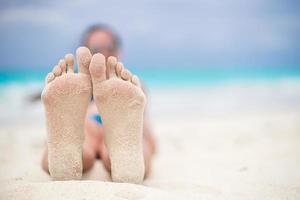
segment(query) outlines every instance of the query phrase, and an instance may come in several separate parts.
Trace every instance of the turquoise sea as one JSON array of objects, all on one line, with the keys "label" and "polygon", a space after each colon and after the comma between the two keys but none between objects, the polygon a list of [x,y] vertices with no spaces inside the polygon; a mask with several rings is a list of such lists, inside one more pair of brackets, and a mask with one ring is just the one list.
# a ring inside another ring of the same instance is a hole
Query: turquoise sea
[{"label": "turquoise sea", "polygon": [[[268,67],[240,68],[224,68],[219,67],[205,68],[190,68],[149,68],[139,69],[131,68],[132,72],[140,76],[141,79],[150,86],[175,86],[182,85],[180,86],[199,85],[211,85],[220,84],[238,81],[274,81],[284,79],[293,78],[300,79],[300,67],[277,67],[272,68]],[[42,82],[48,70],[24,69],[0,69],[0,82],[1,86],[12,83],[18,83],[22,84],[30,82]]]},{"label": "turquoise sea", "polygon": [[[152,102],[156,105],[153,112],[160,113],[161,109],[165,109],[168,112],[173,112],[173,106],[178,105],[176,111],[183,113],[187,111],[193,112],[194,109],[200,109],[202,113],[207,112],[223,112],[224,109],[237,111],[242,110],[249,106],[262,106],[271,104],[275,109],[295,109],[299,105],[300,79],[300,67],[262,68],[164,68],[146,68],[142,69],[130,68],[132,72],[140,76],[153,98]],[[30,116],[38,113],[43,114],[38,100],[44,85],[44,78],[49,70],[21,69],[0,69],[0,107],[1,111],[0,116],[1,124],[14,122],[20,119],[20,116]],[[204,91],[208,96],[203,95]]]}]

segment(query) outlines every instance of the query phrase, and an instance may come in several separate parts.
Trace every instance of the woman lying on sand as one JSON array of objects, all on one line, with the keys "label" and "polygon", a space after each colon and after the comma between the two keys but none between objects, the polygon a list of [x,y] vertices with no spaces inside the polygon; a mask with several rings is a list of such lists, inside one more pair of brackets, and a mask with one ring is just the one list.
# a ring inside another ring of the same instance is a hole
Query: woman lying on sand
[{"label": "woman lying on sand", "polygon": [[105,167],[111,174],[113,181],[139,183],[150,173],[151,159],[155,151],[155,143],[153,139],[150,126],[144,111],[146,102],[146,97],[138,77],[134,75],[117,60],[120,50],[120,42],[117,36],[108,26],[93,26],[84,34],[83,41],[84,47],[77,48],[76,55],[79,73],[74,73],[74,59],[72,54],[65,55],[47,76],[45,87],[42,94],[42,99],[45,107],[48,137],[48,144],[42,160],[43,169],[50,173],[54,180],[63,180],[80,179],[83,173],[91,168],[97,157],[101,158]]}]

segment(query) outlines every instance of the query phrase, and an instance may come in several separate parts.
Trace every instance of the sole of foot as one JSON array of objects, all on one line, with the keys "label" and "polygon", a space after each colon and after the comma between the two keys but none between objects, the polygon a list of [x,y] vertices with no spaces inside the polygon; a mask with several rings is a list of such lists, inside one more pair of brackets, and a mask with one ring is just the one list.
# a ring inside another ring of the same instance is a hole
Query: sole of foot
[{"label": "sole of foot", "polygon": [[42,95],[42,99],[44,106],[46,115],[47,133],[48,157],[48,166],[51,177],[55,180],[77,180],[82,178],[82,148],[84,137],[84,121],[87,109],[92,93],[92,88],[89,70],[89,66],[92,55],[86,47],[81,47],[76,50],[78,66],[78,73],[74,73],[74,60],[73,55],[67,54],[63,60],[62,58],[59,62],[47,76],[45,81],[46,83]]},{"label": "sole of foot", "polygon": [[131,74],[131,72],[123,67],[122,63],[119,63],[115,57],[110,57],[106,60],[102,54],[94,54],[89,67],[93,85],[93,95],[98,110],[102,118],[103,122],[105,137],[105,141],[110,159],[111,165],[111,172],[112,180],[116,182],[120,182],[141,183],[144,178],[143,138],[143,118],[146,99],[139,80],[137,76]]}]

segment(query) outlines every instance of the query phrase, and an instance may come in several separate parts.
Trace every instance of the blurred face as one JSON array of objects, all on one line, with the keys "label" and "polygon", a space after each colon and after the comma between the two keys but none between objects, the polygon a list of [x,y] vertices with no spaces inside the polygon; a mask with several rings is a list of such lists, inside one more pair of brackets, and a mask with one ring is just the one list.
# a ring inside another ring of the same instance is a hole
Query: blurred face
[{"label": "blurred face", "polygon": [[119,52],[114,45],[113,39],[111,34],[108,32],[104,30],[96,30],[89,35],[86,42],[86,46],[91,50],[92,54],[99,53],[103,54],[107,59],[109,56],[113,56],[118,57]]}]

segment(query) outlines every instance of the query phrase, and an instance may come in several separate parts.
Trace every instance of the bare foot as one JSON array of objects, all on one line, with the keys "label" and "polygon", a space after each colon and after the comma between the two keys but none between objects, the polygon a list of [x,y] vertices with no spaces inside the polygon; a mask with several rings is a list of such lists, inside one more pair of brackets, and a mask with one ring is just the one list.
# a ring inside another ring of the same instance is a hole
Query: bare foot
[{"label": "bare foot", "polygon": [[91,96],[92,90],[91,81],[88,67],[91,59],[91,55],[88,49],[83,47],[77,49],[77,57],[79,69],[79,73],[74,73],[73,67],[74,63],[73,55],[67,54],[64,59],[60,60],[59,64],[50,72],[46,78],[46,84],[42,94],[42,99],[45,107],[48,138],[48,164],[50,174],[54,180],[64,180],[81,179],[82,175],[82,147],[84,139],[84,119]]},{"label": "bare foot", "polygon": [[92,58],[90,66],[90,71],[92,79],[94,99],[103,121],[105,137],[105,143],[107,147],[111,163],[111,168],[112,180],[118,182],[122,182],[141,183],[144,178],[143,138],[142,129],[143,131],[143,117],[146,98],[141,88],[140,82],[137,76],[131,74],[128,70],[124,68],[122,64],[117,62],[116,57],[109,57],[106,64],[105,57],[101,54],[95,54]]}]

